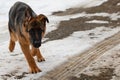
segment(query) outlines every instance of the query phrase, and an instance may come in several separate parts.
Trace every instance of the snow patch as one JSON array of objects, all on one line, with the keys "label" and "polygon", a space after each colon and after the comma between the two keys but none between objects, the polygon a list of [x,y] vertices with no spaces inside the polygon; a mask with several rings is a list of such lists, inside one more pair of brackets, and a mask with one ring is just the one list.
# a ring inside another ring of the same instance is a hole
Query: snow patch
[{"label": "snow patch", "polygon": [[99,23],[97,24],[106,23],[110,23],[108,21],[104,21],[98,20],[94,20],[90,21],[86,21],[86,23]]}]

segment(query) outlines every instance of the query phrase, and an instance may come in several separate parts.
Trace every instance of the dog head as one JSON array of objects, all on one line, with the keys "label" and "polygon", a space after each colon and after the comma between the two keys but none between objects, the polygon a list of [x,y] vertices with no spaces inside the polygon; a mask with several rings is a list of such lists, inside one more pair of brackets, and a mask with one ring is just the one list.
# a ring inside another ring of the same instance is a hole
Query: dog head
[{"label": "dog head", "polygon": [[26,19],[24,26],[25,25],[26,32],[29,36],[30,43],[36,48],[39,48],[41,45],[41,40],[45,33],[46,27],[46,22],[50,23],[49,22],[49,21],[47,17],[45,15],[41,14],[35,17],[28,16],[30,15],[28,13]]}]

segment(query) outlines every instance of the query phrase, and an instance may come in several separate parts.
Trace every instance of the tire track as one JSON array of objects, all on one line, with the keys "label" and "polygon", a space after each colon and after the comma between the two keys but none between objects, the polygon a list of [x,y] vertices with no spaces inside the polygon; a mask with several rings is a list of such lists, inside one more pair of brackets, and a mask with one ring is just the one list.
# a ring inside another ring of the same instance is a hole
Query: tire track
[{"label": "tire track", "polygon": [[114,35],[110,37],[95,45],[90,49],[78,55],[71,58],[71,60],[70,58],[68,62],[66,62],[63,64],[59,66],[55,69],[49,72],[45,75],[40,78],[40,80],[70,80],[70,77],[73,76],[79,72],[80,72],[86,68],[89,64],[102,55],[107,51],[111,49],[115,46],[120,43],[120,32],[119,32]]}]

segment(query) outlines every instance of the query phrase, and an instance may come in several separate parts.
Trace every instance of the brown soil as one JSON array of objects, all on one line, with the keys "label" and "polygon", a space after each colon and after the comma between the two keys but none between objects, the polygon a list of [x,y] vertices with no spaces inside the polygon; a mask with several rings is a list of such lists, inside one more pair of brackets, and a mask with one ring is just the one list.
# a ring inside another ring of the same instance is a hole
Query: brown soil
[{"label": "brown soil", "polygon": [[[120,19],[116,20],[112,20],[108,17],[98,16],[94,16],[90,17],[80,17],[68,20],[62,21],[60,23],[58,27],[58,29],[54,30],[53,31],[48,33],[45,37],[48,38],[50,38],[46,41],[45,42],[53,40],[62,39],[68,36],[74,32],[77,31],[81,31],[88,30],[92,29],[96,27],[100,27],[102,26],[109,27],[113,26],[112,27],[120,26]],[[111,13],[115,13],[120,11],[120,5],[118,5],[116,4],[120,2],[120,0],[108,0],[108,1],[99,6],[95,7],[88,8],[82,9],[84,8],[72,8],[65,11],[62,11],[54,12],[53,15],[61,16],[74,14],[84,12],[91,14],[92,13],[99,13],[104,12]],[[107,21],[110,23],[86,23],[84,22],[89,21],[92,20],[100,20]]]},{"label": "brown soil", "polygon": [[80,77],[78,78],[74,76],[73,78],[72,76],[70,80],[109,80],[113,78],[111,77],[115,75],[113,73],[114,69],[110,68],[102,68],[104,69],[100,69],[100,73],[101,72],[98,76],[92,75],[94,76],[90,76],[85,74],[80,74]]}]

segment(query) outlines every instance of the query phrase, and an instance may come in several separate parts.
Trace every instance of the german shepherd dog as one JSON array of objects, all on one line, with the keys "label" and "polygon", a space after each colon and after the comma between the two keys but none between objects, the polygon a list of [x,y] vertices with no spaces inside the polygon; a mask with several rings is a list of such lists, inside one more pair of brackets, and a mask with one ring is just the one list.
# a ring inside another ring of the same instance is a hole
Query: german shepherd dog
[{"label": "german shepherd dog", "polygon": [[41,14],[37,15],[28,5],[22,2],[17,2],[10,8],[9,15],[8,27],[10,35],[10,39],[9,48],[10,52],[13,52],[15,46],[15,42],[18,41],[23,52],[28,63],[30,70],[31,73],[34,73],[41,72],[41,71],[36,64],[34,60],[33,56],[36,56],[38,62],[45,61],[45,60],[41,54],[40,50],[39,49],[40,45],[41,47],[41,40],[43,37],[45,33],[46,27],[46,22],[50,23],[49,22],[49,21],[47,17],[45,15]]}]

